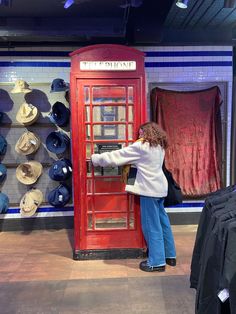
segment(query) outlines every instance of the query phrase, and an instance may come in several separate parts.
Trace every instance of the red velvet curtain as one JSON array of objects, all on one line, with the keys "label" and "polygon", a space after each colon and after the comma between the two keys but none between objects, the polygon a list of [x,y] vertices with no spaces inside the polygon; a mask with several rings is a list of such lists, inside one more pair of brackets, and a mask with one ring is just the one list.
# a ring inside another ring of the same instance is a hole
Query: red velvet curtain
[{"label": "red velvet curtain", "polygon": [[219,87],[215,86],[206,90],[183,92],[165,90],[158,88],[153,89],[151,95],[151,100],[152,120],[156,122],[167,132],[169,140],[169,146],[166,152],[166,166],[172,173],[175,179],[180,185],[185,196],[202,196],[221,188],[222,140],[222,131],[220,111],[221,100]]}]

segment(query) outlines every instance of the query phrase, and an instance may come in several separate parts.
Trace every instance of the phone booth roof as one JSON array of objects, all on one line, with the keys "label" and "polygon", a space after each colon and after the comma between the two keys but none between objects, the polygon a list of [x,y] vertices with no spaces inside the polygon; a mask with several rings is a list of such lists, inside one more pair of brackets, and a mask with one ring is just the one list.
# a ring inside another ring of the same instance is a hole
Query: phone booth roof
[{"label": "phone booth roof", "polygon": [[115,71],[118,77],[138,77],[144,75],[144,66],[143,68],[145,53],[142,52],[134,48],[121,45],[109,44],[99,44],[85,47],[78,49],[70,54],[71,58],[71,74],[77,74],[82,78],[86,72],[86,77],[90,72],[92,77],[100,76],[104,72],[106,72],[106,77],[113,76]]}]

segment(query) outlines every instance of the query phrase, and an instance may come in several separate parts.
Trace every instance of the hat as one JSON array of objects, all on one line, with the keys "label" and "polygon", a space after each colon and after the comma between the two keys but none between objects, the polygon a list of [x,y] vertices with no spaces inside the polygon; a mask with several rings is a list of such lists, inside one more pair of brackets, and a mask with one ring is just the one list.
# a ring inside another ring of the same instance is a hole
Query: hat
[{"label": "hat", "polygon": [[66,82],[62,79],[59,78],[55,79],[54,79],[51,85],[51,88],[50,93],[56,92],[60,92],[69,90],[69,84],[65,83]]},{"label": "hat", "polygon": [[57,154],[64,153],[69,146],[70,144],[70,139],[64,132],[58,131],[54,131],[49,134],[46,139],[46,146],[49,151],[54,153]]},{"label": "hat", "polygon": [[43,166],[37,161],[32,161],[34,160],[20,164],[16,169],[16,176],[18,180],[22,183],[26,185],[34,184],[40,176],[42,173]]},{"label": "hat", "polygon": [[39,207],[43,200],[43,193],[38,189],[31,189],[31,190],[25,193],[20,202],[20,212],[22,216],[26,217],[30,217],[34,215],[38,207]]},{"label": "hat", "polygon": [[0,156],[3,155],[5,155],[7,148],[7,142],[5,138],[1,135],[0,136]]},{"label": "hat", "polygon": [[71,197],[71,192],[69,187],[64,184],[62,184],[50,192],[49,193],[48,197],[48,201],[52,206],[57,207],[61,207],[68,203]]},{"label": "hat", "polygon": [[31,104],[25,103],[23,103],[20,107],[18,111],[16,116],[16,120],[20,123],[24,125],[30,125],[34,123],[38,118],[39,116],[39,112],[37,108]]},{"label": "hat", "polygon": [[52,180],[59,181],[64,181],[68,179],[71,175],[72,171],[72,165],[70,160],[63,158],[65,159],[58,160],[53,163],[49,170],[49,176]]},{"label": "hat", "polygon": [[38,149],[41,143],[40,139],[37,135],[32,132],[26,131],[28,132],[23,133],[21,137],[18,140],[15,146],[15,149],[17,153],[24,155],[28,155],[36,152]]},{"label": "hat", "polygon": [[65,126],[69,120],[70,116],[70,111],[64,104],[60,102],[56,102],[52,107],[52,109],[50,113],[49,114],[49,118],[51,122],[56,124],[59,126]]},{"label": "hat", "polygon": [[15,83],[15,85],[13,89],[12,88],[11,93],[28,93],[32,91],[29,87],[28,83],[23,80],[17,80]]},{"label": "hat", "polygon": [[3,214],[7,212],[9,205],[9,199],[7,195],[3,193],[0,192],[0,214]]},{"label": "hat", "polygon": [[1,163],[0,164],[0,183],[1,183],[5,180],[7,172],[7,170],[6,166]]}]

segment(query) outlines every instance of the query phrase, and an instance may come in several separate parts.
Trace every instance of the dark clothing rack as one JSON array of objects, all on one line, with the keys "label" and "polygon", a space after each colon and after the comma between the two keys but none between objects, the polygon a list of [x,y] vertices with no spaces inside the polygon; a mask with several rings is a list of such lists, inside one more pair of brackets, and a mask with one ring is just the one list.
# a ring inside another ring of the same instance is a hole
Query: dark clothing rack
[{"label": "dark clothing rack", "polygon": [[[196,237],[191,264],[190,287],[196,289],[195,314],[236,314],[236,185],[217,191],[208,196],[206,200],[201,214]],[[225,292],[230,295],[225,300],[221,297],[222,293],[218,296],[221,291]]]}]

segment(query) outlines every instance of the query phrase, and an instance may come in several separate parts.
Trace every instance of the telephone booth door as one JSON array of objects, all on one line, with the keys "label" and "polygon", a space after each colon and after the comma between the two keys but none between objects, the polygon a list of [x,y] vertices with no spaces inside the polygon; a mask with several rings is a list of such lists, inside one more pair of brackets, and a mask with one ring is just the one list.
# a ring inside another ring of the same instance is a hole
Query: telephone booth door
[{"label": "telephone booth door", "polygon": [[75,232],[75,243],[74,258],[78,259],[139,257],[143,256],[144,241],[142,235],[140,222],[139,197],[125,192],[125,184],[121,181],[122,167],[94,167],[91,162],[91,154],[113,151],[129,145],[137,139],[137,132],[140,124],[144,122],[145,115],[140,96],[141,82],[139,78],[113,78],[77,78],[75,83],[76,93],[76,110],[72,110],[76,117],[77,128],[72,129],[73,145],[73,161],[77,160],[74,166]]}]

